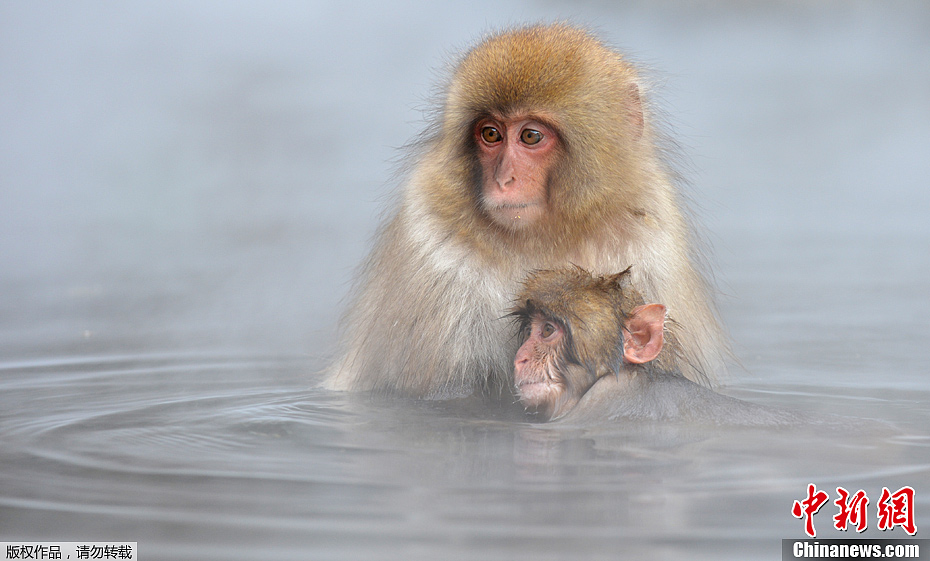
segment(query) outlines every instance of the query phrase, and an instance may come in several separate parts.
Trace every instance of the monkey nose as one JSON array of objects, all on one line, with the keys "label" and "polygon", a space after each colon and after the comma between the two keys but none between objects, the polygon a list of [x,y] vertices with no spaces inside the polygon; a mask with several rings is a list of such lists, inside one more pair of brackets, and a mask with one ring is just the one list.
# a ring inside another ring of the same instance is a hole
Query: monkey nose
[{"label": "monkey nose", "polygon": [[531,355],[522,347],[519,349],[514,361],[514,367],[519,368],[523,365],[529,362]]},{"label": "monkey nose", "polygon": [[513,187],[516,182],[516,174],[512,159],[506,151],[498,162],[495,172],[495,180],[499,189],[503,191]]},{"label": "monkey nose", "polygon": [[498,187],[500,191],[505,191],[509,190],[514,186],[515,182],[515,178],[512,177],[504,181],[498,180]]},{"label": "monkey nose", "polygon": [[516,177],[512,170],[509,169],[504,172],[497,174],[496,181],[498,187],[501,191],[505,191],[513,187],[516,182]]}]

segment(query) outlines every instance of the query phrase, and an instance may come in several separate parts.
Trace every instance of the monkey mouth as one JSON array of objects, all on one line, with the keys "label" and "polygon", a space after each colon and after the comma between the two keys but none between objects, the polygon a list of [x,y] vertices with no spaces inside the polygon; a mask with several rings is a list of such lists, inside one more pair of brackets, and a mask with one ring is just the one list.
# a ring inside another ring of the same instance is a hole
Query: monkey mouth
[{"label": "monkey mouth", "polygon": [[521,202],[517,203],[499,202],[493,202],[488,206],[488,210],[493,220],[503,226],[514,228],[521,228],[535,222],[544,214],[545,210],[543,206],[540,202]]},{"label": "monkey mouth", "polygon": [[520,213],[527,213],[530,209],[534,209],[539,206],[539,203],[533,202],[527,203],[501,203],[496,205],[495,208],[498,212],[513,214],[515,219],[521,219]]},{"label": "monkey mouth", "polygon": [[526,388],[548,386],[547,380],[537,380],[533,381],[526,381],[516,384],[517,391],[522,391]]},{"label": "monkey mouth", "polygon": [[553,390],[549,381],[545,379],[540,380],[524,381],[517,384],[515,388],[519,398],[525,407],[534,408],[545,402],[549,393]]}]

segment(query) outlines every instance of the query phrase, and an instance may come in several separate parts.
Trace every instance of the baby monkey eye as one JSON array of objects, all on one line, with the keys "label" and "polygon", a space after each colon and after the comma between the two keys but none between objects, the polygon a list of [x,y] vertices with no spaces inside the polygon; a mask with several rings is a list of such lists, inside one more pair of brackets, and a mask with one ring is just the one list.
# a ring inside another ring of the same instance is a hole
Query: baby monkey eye
[{"label": "baby monkey eye", "polygon": [[485,126],[481,129],[480,133],[483,140],[488,143],[495,143],[501,141],[502,139],[501,133],[495,127],[491,126]]},{"label": "baby monkey eye", "polygon": [[541,334],[543,338],[548,338],[556,332],[556,326],[548,322],[543,326]]},{"label": "baby monkey eye", "polygon": [[543,134],[537,130],[529,129],[524,129],[521,133],[521,141],[528,145],[533,145],[539,143],[543,138]]}]

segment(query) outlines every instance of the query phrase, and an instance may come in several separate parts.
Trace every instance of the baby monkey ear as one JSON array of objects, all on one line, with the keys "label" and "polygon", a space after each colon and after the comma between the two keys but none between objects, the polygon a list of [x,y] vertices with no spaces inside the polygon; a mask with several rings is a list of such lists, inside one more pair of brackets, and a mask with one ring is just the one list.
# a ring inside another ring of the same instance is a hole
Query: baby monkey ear
[{"label": "baby monkey ear", "polygon": [[633,309],[625,323],[626,336],[624,340],[624,358],[628,363],[640,364],[649,362],[655,359],[663,347],[664,339],[664,324],[666,313],[666,306],[659,304],[646,304]]}]

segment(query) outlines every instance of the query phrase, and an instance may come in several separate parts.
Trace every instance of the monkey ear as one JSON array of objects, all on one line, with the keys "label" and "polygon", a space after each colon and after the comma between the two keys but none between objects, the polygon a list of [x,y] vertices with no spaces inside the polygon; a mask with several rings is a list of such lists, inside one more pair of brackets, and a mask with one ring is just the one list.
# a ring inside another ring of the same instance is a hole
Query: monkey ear
[{"label": "monkey ear", "polygon": [[627,335],[624,339],[624,359],[628,362],[636,364],[646,363],[655,359],[663,347],[664,339],[664,323],[666,312],[666,307],[660,304],[646,304],[635,308],[625,323]]},{"label": "monkey ear", "polygon": [[631,284],[630,278],[632,265],[620,272],[607,277],[607,279],[615,288],[622,290],[626,290]]}]

